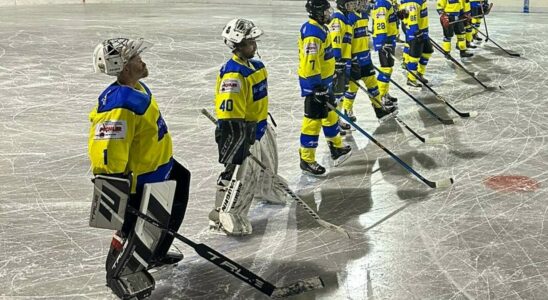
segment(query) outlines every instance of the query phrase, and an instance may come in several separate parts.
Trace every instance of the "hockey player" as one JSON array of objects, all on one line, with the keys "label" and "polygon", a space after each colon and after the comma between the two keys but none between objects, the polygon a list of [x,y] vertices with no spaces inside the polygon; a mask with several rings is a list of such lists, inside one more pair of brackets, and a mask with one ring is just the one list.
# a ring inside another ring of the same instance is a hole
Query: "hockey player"
[{"label": "hockey player", "polygon": [[305,7],[309,15],[309,20],[302,25],[298,42],[299,52],[299,67],[298,72],[301,91],[301,96],[305,97],[304,102],[304,114],[300,140],[301,146],[299,150],[300,158],[300,168],[305,173],[316,176],[323,176],[327,170],[316,162],[315,152],[318,145],[319,133],[322,128],[328,143],[332,158],[335,166],[339,165],[351,155],[351,147],[343,145],[339,131],[338,120],[338,115],[327,107],[328,101],[332,106],[336,106],[332,85],[335,63],[331,39],[326,25],[329,21],[332,11],[328,0],[307,0]]},{"label": "hockey player", "polygon": [[[98,98],[96,107],[90,112],[89,155],[93,174],[114,178],[122,178],[129,179],[128,196],[128,205],[138,210],[142,201],[148,204],[154,201],[143,196],[143,187],[147,184],[160,183],[167,180],[175,180],[177,184],[174,199],[166,199],[172,209],[163,212],[165,226],[177,232],[183,220],[188,200],[190,172],[178,163],[172,156],[172,140],[155,98],[148,87],[140,80],[148,76],[148,68],[139,55],[144,51],[150,48],[152,44],[141,39],[116,38],[103,41],[94,50],[93,58],[95,71],[116,77],[116,81],[108,86]],[[136,228],[136,216],[126,213],[121,230],[115,233],[106,261],[107,285],[121,298],[147,295],[154,287],[154,281],[147,270],[153,267],[177,262],[182,259],[182,254],[168,253],[174,237],[158,231],[153,235]],[[104,191],[113,197],[111,192]],[[144,240],[143,236],[150,238]]]},{"label": "hockey player", "polygon": [[490,12],[491,6],[488,2],[488,0],[470,0],[471,9],[472,23],[472,35],[474,40],[478,41],[482,41],[482,38],[478,37],[478,33],[477,29],[481,26],[481,19],[483,18]]},{"label": "hockey player", "polygon": [[465,35],[467,49],[474,49],[478,47],[472,43],[473,41],[473,33],[472,24],[471,7],[470,0],[460,0],[463,1],[463,7],[464,7],[461,15],[460,18],[464,20],[463,23],[464,23]]},{"label": "hockey player", "polygon": [[473,56],[473,54],[467,52],[466,34],[465,29],[464,20],[461,20],[461,17],[464,17],[464,0],[455,1],[447,0],[437,0],[437,10],[440,16],[440,21],[442,25],[444,37],[442,45],[443,50],[450,54],[451,50],[451,39],[455,33],[457,37],[457,41],[456,45],[460,52],[460,57],[464,58]]},{"label": "hockey player", "polygon": [[333,54],[335,61],[335,72],[333,80],[333,92],[337,101],[341,100],[348,85],[348,78],[346,75],[346,68],[351,59],[351,45],[353,34],[353,30],[351,22],[349,18],[350,13],[356,8],[357,1],[353,0],[336,0],[337,8],[332,15],[328,26],[329,30],[329,35],[331,39]]},{"label": "hockey player", "polygon": [[219,153],[219,162],[225,165],[225,171],[219,176],[215,203],[215,208],[209,213],[210,229],[230,235],[248,235],[252,233],[252,226],[247,216],[253,197],[272,203],[285,204],[285,193],[280,189],[274,187],[272,177],[263,172],[257,163],[248,157],[249,152],[259,159],[276,174],[278,165],[276,137],[273,129],[267,121],[269,100],[268,99],[267,70],[261,61],[254,59],[257,49],[256,39],[264,32],[250,20],[242,19],[234,19],[227,23],[222,32],[223,41],[232,51],[233,57],[221,67],[216,83],[215,94],[215,109],[218,120],[215,135]]},{"label": "hockey player", "polygon": [[368,30],[369,16],[365,10],[364,2],[361,2],[357,9],[348,13],[348,18],[351,24],[352,37],[351,42],[351,53],[352,59],[345,61],[348,75],[350,80],[348,88],[343,97],[343,106],[346,113],[352,120],[356,119],[353,112],[353,104],[358,88],[357,82],[363,81],[368,91],[368,95],[377,118],[382,121],[397,114],[397,106],[396,99],[387,95],[381,96],[371,57],[370,48],[370,36]]},{"label": "hockey player", "polygon": [[406,41],[409,46],[409,52],[407,56],[406,64],[409,71],[407,85],[414,87],[421,87],[422,85],[418,82],[417,77],[421,78],[424,83],[428,82],[424,76],[428,62],[433,52],[433,48],[429,38],[429,28],[427,0],[401,0],[400,11],[403,11],[399,13],[403,18],[403,22],[405,26]]},{"label": "hockey player", "polygon": [[390,101],[395,102],[396,98],[390,96],[389,89],[390,78],[393,70],[396,41],[397,36],[399,31],[397,22],[398,18],[396,12],[398,11],[390,0],[376,0],[374,8],[372,12],[373,26],[373,33],[374,49],[378,52],[381,72],[377,76],[381,98],[382,97],[386,96]]}]

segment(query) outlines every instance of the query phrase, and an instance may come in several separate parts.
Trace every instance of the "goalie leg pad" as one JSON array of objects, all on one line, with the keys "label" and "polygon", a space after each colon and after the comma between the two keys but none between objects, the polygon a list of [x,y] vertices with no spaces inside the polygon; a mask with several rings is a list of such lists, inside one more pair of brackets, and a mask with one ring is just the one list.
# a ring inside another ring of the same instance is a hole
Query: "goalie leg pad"
[{"label": "goalie leg pad", "polygon": [[278,167],[278,157],[276,135],[272,127],[269,124],[265,135],[258,144],[259,150],[258,157],[268,170],[264,170],[260,169],[259,178],[255,193],[255,199],[262,200],[275,204],[280,204],[285,205],[287,201],[286,193],[282,190],[276,182],[283,179],[277,175]]},{"label": "goalie leg pad", "polygon": [[[258,177],[260,173],[259,168],[251,159],[247,158],[242,165],[238,167],[233,176],[224,193],[222,203],[219,209],[219,220],[222,226],[228,234],[251,234],[251,225],[247,219],[247,215],[253,199],[255,191],[255,187],[258,181]],[[250,152],[257,157],[258,147],[258,143],[256,143],[250,148]],[[221,217],[223,213],[228,214],[235,215],[235,217]],[[236,222],[240,222],[240,225],[235,225]],[[229,223],[226,224],[222,223],[225,221]]]},{"label": "goalie leg pad", "polygon": [[[117,295],[123,299],[129,299],[138,295],[150,293],[154,287],[154,281],[147,271],[150,265],[160,257],[158,246],[164,242],[166,234],[163,230],[141,219],[137,219],[127,238],[120,253],[116,251],[109,252],[109,256],[116,256],[116,258],[110,257],[107,258],[107,270],[106,274],[107,284]],[[170,223],[171,214],[176,186],[176,181],[167,181],[163,182],[144,184],[139,211],[156,220],[167,227]]]},{"label": "goalie leg pad", "polygon": [[[184,219],[189,197],[189,192],[191,175],[190,171],[183,166],[178,162],[175,159],[173,165],[169,179],[175,181],[176,185],[171,213],[171,217],[169,223],[168,228],[176,232],[178,231]],[[159,259],[163,258],[167,253],[174,239],[172,235],[167,235],[158,249],[157,254]]]}]

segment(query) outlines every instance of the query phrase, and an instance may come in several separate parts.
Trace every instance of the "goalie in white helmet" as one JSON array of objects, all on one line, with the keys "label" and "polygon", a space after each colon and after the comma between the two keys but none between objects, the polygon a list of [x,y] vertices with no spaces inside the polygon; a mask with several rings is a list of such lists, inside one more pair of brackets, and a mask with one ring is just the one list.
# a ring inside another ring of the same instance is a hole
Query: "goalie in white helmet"
[{"label": "goalie in white helmet", "polygon": [[218,121],[215,133],[215,139],[218,145],[219,162],[225,166],[225,171],[219,176],[215,204],[215,208],[209,213],[210,229],[233,235],[246,235],[252,233],[252,227],[247,216],[253,198],[274,203],[285,204],[285,193],[274,185],[273,180],[277,180],[263,172],[257,163],[248,157],[249,152],[259,159],[276,175],[278,164],[276,136],[273,128],[268,121],[268,96],[267,73],[264,63],[253,58],[257,51],[256,39],[264,33],[251,20],[241,19],[233,19],[223,28],[222,35],[224,42],[232,51],[233,57],[221,67],[217,78],[215,90],[215,110]]},{"label": "goalie in white helmet", "polygon": [[[96,100],[96,105],[90,114],[91,127],[89,132],[88,149],[93,174],[97,176],[95,180],[95,191],[112,203],[121,203],[119,199],[129,199],[126,204],[149,215],[174,231],[178,230],[184,217],[189,193],[190,172],[176,161],[172,155],[172,139],[152,91],[140,80],[148,76],[148,68],[139,55],[144,51],[150,48],[152,44],[141,39],[116,38],[103,41],[95,49],[93,55],[93,63],[95,71],[116,77],[116,81],[110,84]],[[117,215],[120,204],[113,204],[110,210],[101,210],[96,214],[103,214],[105,220],[117,219],[122,221],[112,240],[106,263],[107,284],[120,298],[127,299],[134,297],[140,298],[150,294],[154,286],[154,281],[147,270],[155,266],[174,263],[182,259],[182,253],[168,253],[174,237],[137,221],[135,216],[130,214]],[[155,185],[154,190],[163,189],[167,180],[177,181],[174,197],[167,199],[146,192],[151,185]]]}]

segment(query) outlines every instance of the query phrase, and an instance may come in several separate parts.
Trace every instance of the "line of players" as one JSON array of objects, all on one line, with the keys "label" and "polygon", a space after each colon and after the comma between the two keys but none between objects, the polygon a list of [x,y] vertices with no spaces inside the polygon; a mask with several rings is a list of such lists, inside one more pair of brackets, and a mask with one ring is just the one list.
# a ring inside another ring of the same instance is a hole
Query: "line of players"
[{"label": "line of players", "polygon": [[[316,149],[322,128],[330,150],[334,166],[340,165],[353,154],[350,146],[344,145],[341,136],[349,125],[341,122],[334,108],[338,107],[351,120],[356,120],[353,109],[359,81],[363,81],[376,116],[381,122],[398,114],[398,101],[389,94],[389,83],[393,68],[399,19],[405,34],[404,61],[408,74],[408,86],[420,87],[417,78],[426,83],[424,76],[429,59],[433,51],[428,29],[427,0],[400,0],[399,5],[388,0],[376,0],[368,14],[366,0],[336,0],[337,8],[334,12],[327,0],[307,0],[306,7],[310,19],[300,28],[298,76],[304,107],[299,153],[301,171],[314,176],[324,176],[327,170],[316,161]],[[106,40],[95,47],[93,58],[95,71],[118,78],[97,99],[97,105],[90,114],[89,152],[93,174],[110,177],[110,188],[104,188],[104,194],[113,199],[121,198],[112,192],[119,181],[128,179],[129,204],[137,209],[142,201],[155,204],[153,212],[166,218],[168,228],[177,231],[183,220],[189,195],[190,172],[173,158],[171,137],[151,90],[140,80],[148,76],[148,69],[139,55],[153,45],[145,41],[119,38]],[[209,215],[211,229],[231,235],[247,235],[253,232],[247,216],[253,199],[276,204],[285,204],[287,191],[276,182],[283,179],[277,175],[278,163],[275,122],[271,115],[269,123],[267,71],[263,63],[254,58],[257,51],[257,40],[264,32],[247,19],[233,19],[225,26],[222,33],[225,44],[231,49],[234,56],[220,68],[215,87],[215,109],[217,117],[215,140],[218,145],[219,161],[226,167],[218,178],[215,205]],[[174,238],[158,230],[149,232],[135,225],[137,218],[133,215],[123,219],[123,227],[114,235],[107,259],[107,284],[121,299],[135,292],[145,297],[153,289],[154,281],[147,270],[156,266],[175,263],[183,258],[181,253],[168,252]],[[466,6],[467,0],[438,0],[438,9],[444,29],[444,50],[449,52],[452,33],[457,33],[457,47],[465,54],[466,41],[472,42],[475,33],[472,27],[469,37],[463,37],[463,31],[471,24],[478,25],[481,16],[487,14],[490,8],[479,0],[471,0],[471,18]],[[159,191],[167,188],[160,183],[172,179],[178,183],[172,199],[165,199],[165,207],[155,198],[143,192],[146,184],[155,184]],[[368,15],[372,16],[374,50],[378,52],[380,69],[372,65]],[[249,155],[261,161],[271,172],[266,172]],[[113,209],[101,212],[112,217]],[[95,189],[103,191],[96,181]]]},{"label": "line of players", "polygon": [[[364,83],[375,114],[380,122],[394,117],[398,112],[398,101],[389,94],[389,84],[395,61],[395,51],[400,21],[405,37],[402,62],[407,70],[407,86],[422,87],[420,82],[429,83],[424,77],[428,62],[433,52],[429,31],[427,0],[378,0],[370,3],[366,0],[336,0],[336,10],[332,9],[328,0],[308,0],[305,5],[310,18],[301,28],[298,44],[299,50],[299,65],[298,72],[301,95],[304,99],[304,113],[301,130],[299,152],[301,169],[303,173],[315,176],[324,176],[327,170],[316,161],[316,153],[320,132],[324,133],[334,166],[339,166],[353,154],[350,146],[344,145],[341,135],[350,129],[350,125],[339,120],[338,114],[328,107],[337,107],[352,121],[356,120],[353,108],[360,80]],[[225,26],[222,33],[225,43],[232,51],[234,55],[220,70],[217,80],[215,94],[215,109],[218,120],[215,135],[219,153],[219,160],[225,167],[218,180],[215,204],[209,215],[210,229],[232,235],[252,234],[252,227],[247,217],[253,199],[280,204],[285,202],[284,193],[274,182],[280,178],[267,175],[257,164],[247,157],[250,153],[260,159],[276,175],[278,164],[277,149],[273,119],[268,123],[268,100],[267,73],[264,64],[254,58],[257,48],[256,39],[264,33],[251,21],[244,19],[234,19]],[[470,28],[469,40],[477,34],[469,24],[477,26],[485,12],[483,0],[438,0],[438,10],[444,29],[444,49],[449,53],[451,36],[456,32],[458,39],[457,45],[463,57],[469,56],[465,47],[473,47],[472,43],[463,42],[460,28]],[[378,52],[380,68],[373,66],[370,46],[371,36],[374,50]],[[370,15],[372,20],[372,35],[368,29]]]}]

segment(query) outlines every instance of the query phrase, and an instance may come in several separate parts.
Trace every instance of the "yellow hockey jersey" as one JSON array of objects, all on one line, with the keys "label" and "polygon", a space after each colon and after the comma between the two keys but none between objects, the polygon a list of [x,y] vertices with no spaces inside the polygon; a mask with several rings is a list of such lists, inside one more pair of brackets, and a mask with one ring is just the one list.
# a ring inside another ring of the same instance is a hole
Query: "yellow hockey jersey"
[{"label": "yellow hockey jersey", "polygon": [[376,50],[380,50],[384,44],[392,44],[395,40],[396,35],[398,34],[397,21],[397,17],[396,12],[394,6],[391,1],[387,0],[377,0],[371,14],[373,21],[373,36],[374,46]]},{"label": "yellow hockey jersey", "polygon": [[299,64],[298,73],[301,90],[301,96],[307,96],[312,94],[315,87],[321,86],[330,87],[332,82],[335,66],[335,61],[332,46],[331,39],[328,35],[328,30],[326,26],[320,24],[313,19],[309,19],[309,21],[303,24],[300,30],[300,35],[298,43],[299,55]]},{"label": "yellow hockey jersey", "polygon": [[437,9],[438,13],[442,14],[443,13],[450,15],[457,16],[461,14],[463,10],[462,0],[437,0]]},{"label": "yellow hockey jersey", "polygon": [[411,40],[415,38],[420,37],[424,39],[428,39],[428,25],[429,27],[428,17],[427,0],[401,0],[400,10],[404,9],[408,11],[408,15],[403,21],[406,28],[406,39]]},{"label": "yellow hockey jersey", "polygon": [[264,65],[261,61],[250,59],[248,65],[237,56],[233,55],[231,59],[221,67],[220,71],[217,77],[215,92],[215,109],[218,120],[229,120],[240,119],[246,121],[250,121],[257,122],[256,137],[259,141],[266,131],[268,108],[268,95],[267,72]]},{"label": "yellow hockey jersey", "polygon": [[89,115],[91,123],[88,142],[88,152],[91,162],[91,167],[93,174],[132,174],[132,192],[136,192],[136,187],[147,183],[160,182],[168,179],[173,162],[172,157],[172,141],[166,124],[160,112],[154,96],[144,83],[140,82],[133,88],[113,83],[99,96],[97,105]]},{"label": "yellow hockey jersey", "polygon": [[335,11],[329,24],[329,34],[332,43],[333,53],[335,60],[347,60],[351,59],[352,49],[353,25],[350,20],[348,16],[339,11]]}]

